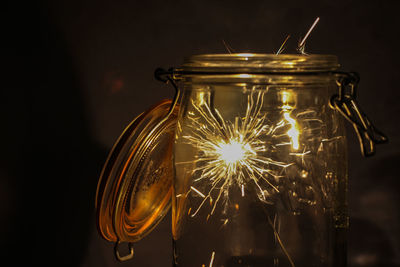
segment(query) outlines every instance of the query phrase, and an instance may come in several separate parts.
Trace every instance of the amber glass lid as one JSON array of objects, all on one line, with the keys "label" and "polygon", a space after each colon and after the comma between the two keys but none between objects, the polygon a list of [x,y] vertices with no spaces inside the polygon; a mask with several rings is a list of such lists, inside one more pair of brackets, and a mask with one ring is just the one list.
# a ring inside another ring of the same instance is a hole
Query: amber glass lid
[{"label": "amber glass lid", "polygon": [[99,232],[106,240],[118,242],[134,242],[139,240],[149,233],[161,220],[168,211],[171,205],[172,184],[173,174],[172,151],[175,134],[177,107],[171,110],[171,100],[164,100],[136,118],[131,123],[124,131],[115,144],[111,151],[103,168],[97,188],[96,199],[97,224]]}]

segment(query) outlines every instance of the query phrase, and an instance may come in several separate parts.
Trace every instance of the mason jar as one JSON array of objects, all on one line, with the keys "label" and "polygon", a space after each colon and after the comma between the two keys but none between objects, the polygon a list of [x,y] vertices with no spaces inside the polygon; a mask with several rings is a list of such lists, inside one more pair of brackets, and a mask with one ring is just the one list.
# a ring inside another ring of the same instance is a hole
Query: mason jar
[{"label": "mason jar", "polygon": [[[346,137],[343,124],[343,117],[351,123],[359,138],[361,151],[365,157],[375,154],[375,144],[387,142],[387,137],[376,129],[359,107],[356,98],[357,74],[337,71],[339,65],[336,56],[326,55],[212,54],[192,56],[186,59],[180,68],[167,70],[157,69],[155,73],[157,79],[172,84],[176,91],[174,100],[163,100],[138,116],[127,126],[112,148],[101,172],[96,195],[96,212],[98,230],[103,238],[115,243],[115,257],[122,262],[134,257],[134,244],[150,233],[172,208],[173,266],[187,267],[346,266],[346,233],[348,226],[347,201],[347,170]],[[128,253],[121,253],[123,243],[128,243]]]},{"label": "mason jar", "polygon": [[346,262],[346,230],[348,226],[347,203],[347,169],[346,138],[342,118],[330,104],[330,97],[338,91],[338,76],[334,73],[339,66],[336,56],[326,55],[212,54],[192,56],[186,59],[182,66],[173,72],[173,78],[177,83],[180,93],[173,153],[173,160],[175,175],[173,181],[172,206],[173,266],[185,267],[282,266],[344,266]]}]

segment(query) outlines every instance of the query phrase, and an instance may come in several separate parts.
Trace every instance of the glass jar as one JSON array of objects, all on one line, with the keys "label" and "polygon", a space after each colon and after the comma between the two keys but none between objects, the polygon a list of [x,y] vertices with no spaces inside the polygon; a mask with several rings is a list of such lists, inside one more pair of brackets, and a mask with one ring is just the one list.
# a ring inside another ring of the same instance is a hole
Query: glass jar
[{"label": "glass jar", "polygon": [[344,266],[346,257],[346,232],[348,221],[346,197],[347,181],[346,137],[342,120],[337,111],[329,105],[330,96],[338,91],[337,78],[332,72],[338,68],[337,57],[328,55],[274,55],[252,54],[228,54],[224,55],[200,55],[189,57],[173,76],[177,82],[181,92],[173,157],[175,169],[172,198],[174,266],[222,267],[249,266]]},{"label": "glass jar", "polygon": [[[115,243],[115,256],[120,261],[126,261],[134,256],[133,244],[151,232],[168,212],[172,204],[173,266],[185,267],[286,266],[346,266],[346,231],[348,227],[347,202],[347,167],[346,140],[342,117],[351,122],[359,138],[361,151],[365,157],[375,154],[375,144],[387,142],[387,137],[373,126],[356,102],[357,74],[337,72],[338,62],[336,56],[322,55],[213,54],[188,57],[180,69],[156,70],[156,78],[172,84],[176,90],[175,99],[162,101],[134,119],[120,136],[109,154],[99,179],[96,196],[97,227],[103,238]],[[123,242],[128,242],[128,254],[122,254],[119,249]]]}]

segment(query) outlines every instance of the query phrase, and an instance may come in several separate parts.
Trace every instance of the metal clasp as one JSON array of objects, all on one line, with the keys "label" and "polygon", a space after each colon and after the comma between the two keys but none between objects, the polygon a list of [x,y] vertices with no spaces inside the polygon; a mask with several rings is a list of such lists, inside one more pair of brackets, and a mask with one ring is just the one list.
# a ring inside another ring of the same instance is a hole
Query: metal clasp
[{"label": "metal clasp", "polygon": [[119,246],[121,243],[122,242],[118,240],[115,244],[114,249],[115,255],[118,261],[123,262],[132,259],[134,255],[134,251],[133,244],[130,242],[128,242],[129,254],[125,255],[126,256],[121,256],[119,250]]},{"label": "metal clasp", "polygon": [[356,133],[359,140],[361,152],[364,157],[368,157],[374,155],[376,151],[375,145],[388,142],[387,136],[377,129],[368,118],[366,114],[361,109],[356,100],[357,94],[357,86],[360,78],[356,72],[335,72],[338,78],[336,82],[339,88],[339,92],[331,97],[330,102],[331,107],[339,111],[352,125]]},{"label": "metal clasp", "polygon": [[180,91],[177,85],[174,80],[174,70],[175,69],[171,68],[167,71],[161,68],[157,68],[154,73],[155,79],[159,81],[163,82],[167,84],[169,83],[173,86],[175,90],[175,94],[170,108],[165,118],[165,119],[169,117],[177,104],[178,100],[180,96]]}]

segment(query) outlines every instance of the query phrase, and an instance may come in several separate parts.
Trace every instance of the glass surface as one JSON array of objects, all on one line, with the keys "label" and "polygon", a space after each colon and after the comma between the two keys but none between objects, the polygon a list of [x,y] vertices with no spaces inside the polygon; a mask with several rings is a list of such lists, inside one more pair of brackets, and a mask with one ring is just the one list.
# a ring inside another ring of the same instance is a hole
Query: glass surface
[{"label": "glass surface", "polygon": [[181,82],[182,91],[174,151],[175,175],[173,198],[173,220],[174,266],[211,266],[216,267],[251,266],[345,266],[346,229],[348,224],[346,196],[347,176],[346,142],[343,125],[337,113],[329,107],[329,98],[337,89],[334,77],[328,73],[315,75],[268,75],[262,74],[252,75],[244,74],[183,75]]}]

